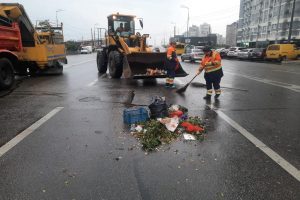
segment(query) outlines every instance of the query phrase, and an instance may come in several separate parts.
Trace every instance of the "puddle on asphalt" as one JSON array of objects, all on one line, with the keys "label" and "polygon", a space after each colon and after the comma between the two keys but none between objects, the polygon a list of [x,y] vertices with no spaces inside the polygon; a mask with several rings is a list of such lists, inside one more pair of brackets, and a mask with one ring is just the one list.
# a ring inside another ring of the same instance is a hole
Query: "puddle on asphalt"
[{"label": "puddle on asphalt", "polygon": [[129,91],[127,91],[122,94],[123,93],[119,91],[117,92],[109,92],[108,91],[107,96],[103,97],[84,97],[79,99],[79,102],[94,102],[111,103],[118,103],[131,104],[134,98],[135,94],[133,90]]}]

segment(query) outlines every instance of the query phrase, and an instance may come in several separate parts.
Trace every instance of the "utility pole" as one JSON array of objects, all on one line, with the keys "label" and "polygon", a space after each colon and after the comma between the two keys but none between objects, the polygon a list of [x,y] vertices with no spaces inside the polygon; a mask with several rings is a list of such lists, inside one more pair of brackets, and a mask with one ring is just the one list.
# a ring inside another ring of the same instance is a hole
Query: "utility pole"
[{"label": "utility pole", "polygon": [[175,39],[176,31],[176,24],[174,27],[174,37]]},{"label": "utility pole", "polygon": [[92,43],[94,47],[94,44],[93,31],[91,27],[91,33]]},{"label": "utility pole", "polygon": [[[98,24],[97,22],[95,25],[94,23],[94,41],[96,41],[96,35],[95,31],[96,27]],[[94,45],[95,47],[95,44]]]},{"label": "utility pole", "polygon": [[292,31],[293,23],[294,13],[296,0],[293,1],[293,6],[291,15],[291,19],[289,28],[288,43],[290,43],[291,39]]},{"label": "utility pole", "polygon": [[98,38],[98,43],[97,43],[99,47],[99,40],[100,42],[99,33],[99,28],[97,28]]}]

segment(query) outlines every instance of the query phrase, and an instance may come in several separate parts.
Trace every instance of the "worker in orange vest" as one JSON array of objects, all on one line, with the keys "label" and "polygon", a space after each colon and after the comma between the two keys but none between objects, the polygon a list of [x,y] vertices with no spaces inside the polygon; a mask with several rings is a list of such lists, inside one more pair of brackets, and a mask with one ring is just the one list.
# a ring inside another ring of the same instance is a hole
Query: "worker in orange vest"
[{"label": "worker in orange vest", "polygon": [[166,63],[167,75],[166,82],[165,86],[171,88],[175,88],[174,82],[175,74],[176,74],[175,72],[177,69],[179,65],[179,61],[176,54],[176,42],[172,41],[170,44],[169,48],[167,50],[167,56]]},{"label": "worker in orange vest", "polygon": [[203,50],[203,51],[205,55],[202,59],[200,66],[196,74],[200,74],[204,69],[205,71],[204,77],[206,81],[207,94],[203,97],[205,98],[203,99],[210,100],[213,93],[213,87],[215,91],[215,99],[216,99],[220,96],[221,92],[220,85],[221,79],[223,76],[223,72],[221,62],[221,57],[219,53],[215,51],[212,51],[210,47],[206,46],[205,46]]}]

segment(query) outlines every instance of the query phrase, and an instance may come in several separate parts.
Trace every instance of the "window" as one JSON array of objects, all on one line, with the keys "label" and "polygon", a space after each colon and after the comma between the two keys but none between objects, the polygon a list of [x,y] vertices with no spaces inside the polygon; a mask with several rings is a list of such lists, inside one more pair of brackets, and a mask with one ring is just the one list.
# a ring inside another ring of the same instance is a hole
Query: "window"
[{"label": "window", "polygon": [[268,50],[280,50],[280,45],[272,45],[268,47]]}]

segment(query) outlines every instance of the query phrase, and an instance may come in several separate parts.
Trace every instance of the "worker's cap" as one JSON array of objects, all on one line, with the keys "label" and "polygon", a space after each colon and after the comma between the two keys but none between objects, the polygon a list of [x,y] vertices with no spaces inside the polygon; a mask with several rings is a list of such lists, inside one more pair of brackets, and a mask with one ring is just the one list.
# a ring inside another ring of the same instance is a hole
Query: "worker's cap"
[{"label": "worker's cap", "polygon": [[211,47],[207,46],[206,45],[203,49],[203,52],[208,52],[212,51]]}]

